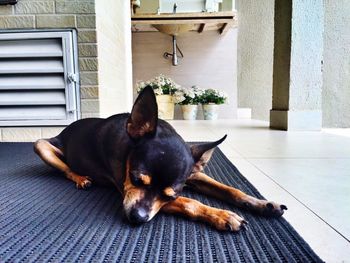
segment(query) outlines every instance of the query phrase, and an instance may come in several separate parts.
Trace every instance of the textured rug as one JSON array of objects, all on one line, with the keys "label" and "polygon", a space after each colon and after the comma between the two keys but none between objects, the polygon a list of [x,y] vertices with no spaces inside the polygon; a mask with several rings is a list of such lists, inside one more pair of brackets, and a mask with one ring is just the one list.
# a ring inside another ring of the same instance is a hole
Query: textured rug
[{"label": "textured rug", "polygon": [[[121,198],[114,190],[95,186],[88,190],[76,190],[74,184],[66,179],[59,173],[45,165],[32,151],[32,143],[0,143],[0,262],[204,262],[323,262],[285,219],[281,218],[277,219],[269,219],[252,214],[208,197],[186,191],[185,195],[195,198],[209,205],[232,210],[244,216],[249,222],[248,229],[239,233],[221,232],[205,224],[170,215],[159,214],[150,222],[140,226],[130,226],[122,215]],[[216,150],[207,169],[208,174],[220,181],[238,188],[256,197],[262,197],[259,193],[239,172],[220,150]]]}]

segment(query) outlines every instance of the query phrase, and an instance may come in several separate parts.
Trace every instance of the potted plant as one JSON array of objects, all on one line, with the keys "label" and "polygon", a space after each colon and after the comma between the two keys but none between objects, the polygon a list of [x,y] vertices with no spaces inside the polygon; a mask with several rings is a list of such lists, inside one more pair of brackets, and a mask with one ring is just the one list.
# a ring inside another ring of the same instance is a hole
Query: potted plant
[{"label": "potted plant", "polygon": [[181,107],[183,115],[184,120],[195,120],[197,116],[198,109],[199,99],[203,92],[204,91],[200,89],[195,86],[190,87],[192,88],[185,88],[183,87],[179,89],[175,92],[175,98],[177,102]]},{"label": "potted plant", "polygon": [[205,120],[214,120],[218,119],[218,105],[226,103],[227,99],[227,95],[225,93],[215,89],[206,89],[202,94],[199,99],[200,103],[202,104],[204,117]]},{"label": "potted plant", "polygon": [[170,120],[174,118],[174,102],[175,104],[174,96],[175,92],[181,87],[177,84],[170,78],[161,74],[148,81],[141,81],[137,83],[137,93],[141,92],[146,86],[151,86],[155,92],[158,108],[158,114],[159,118],[163,119]]}]

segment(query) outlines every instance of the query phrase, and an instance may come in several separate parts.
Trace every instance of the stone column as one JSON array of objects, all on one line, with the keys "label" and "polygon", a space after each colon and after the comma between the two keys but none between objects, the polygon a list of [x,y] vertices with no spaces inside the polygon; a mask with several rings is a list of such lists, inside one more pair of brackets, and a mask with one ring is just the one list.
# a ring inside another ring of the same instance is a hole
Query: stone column
[{"label": "stone column", "polygon": [[97,37],[98,59],[99,102],[100,117],[108,117],[113,114],[131,111],[133,99],[132,72],[131,34],[130,1],[95,0],[96,6],[96,21]]},{"label": "stone column", "polygon": [[273,84],[273,90],[272,109],[270,112],[270,127],[285,130],[320,130],[322,126],[322,65],[323,43],[323,1],[315,0],[279,0],[275,2],[275,26],[274,49]]}]

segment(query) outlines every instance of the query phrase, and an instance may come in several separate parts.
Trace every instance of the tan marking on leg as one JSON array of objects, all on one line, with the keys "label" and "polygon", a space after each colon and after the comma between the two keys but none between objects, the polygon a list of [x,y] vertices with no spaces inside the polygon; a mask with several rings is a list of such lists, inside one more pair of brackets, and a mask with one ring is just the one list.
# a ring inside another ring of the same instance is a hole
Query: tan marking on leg
[{"label": "tan marking on leg", "polygon": [[238,189],[228,186],[217,181],[211,178],[205,174],[200,172],[196,172],[191,175],[186,182],[189,186],[198,191],[215,197],[219,199],[236,205],[251,210],[258,212],[264,215],[271,216],[281,216],[287,208],[285,205],[281,205],[274,202],[269,201],[265,200],[261,200],[246,194]]},{"label": "tan marking on leg", "polygon": [[195,200],[189,198],[183,197],[178,197],[177,199],[168,203],[161,208],[161,211],[168,213],[174,213],[184,215],[188,217],[193,220],[197,220],[208,223],[212,225],[216,228],[220,230],[225,230],[238,231],[248,223],[241,217],[233,212],[226,210],[219,209],[205,205]]},{"label": "tan marking on leg", "polygon": [[79,175],[70,170],[66,163],[60,159],[64,156],[61,150],[51,144],[47,140],[41,139],[34,143],[34,150],[37,155],[47,164],[52,167],[57,169],[65,173],[66,177],[76,183],[76,188],[86,188],[91,186],[91,179],[88,177]]}]

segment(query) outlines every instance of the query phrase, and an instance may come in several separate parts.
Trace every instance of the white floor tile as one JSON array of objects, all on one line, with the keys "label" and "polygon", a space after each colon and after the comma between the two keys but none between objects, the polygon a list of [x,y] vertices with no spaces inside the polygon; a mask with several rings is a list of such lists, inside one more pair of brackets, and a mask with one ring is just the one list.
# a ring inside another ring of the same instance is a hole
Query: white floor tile
[{"label": "white floor tile", "polygon": [[249,161],[252,163],[275,181],[313,211],[329,224],[340,232],[350,240],[350,225],[348,224],[350,213],[350,200],[349,196],[350,190],[350,159],[250,159]]},{"label": "white floor tile", "polygon": [[266,199],[282,203],[287,205],[288,209],[283,216],[287,219],[298,232],[308,243],[321,258],[327,262],[347,262],[350,258],[350,243],[342,237],[324,221],[317,215],[311,211],[301,202],[289,194],[290,193],[273,181],[260,171],[253,165],[246,160],[242,159],[230,159],[232,162],[238,169],[260,192]]},{"label": "white floor tile", "polygon": [[225,154],[238,168],[247,179],[268,199],[286,204],[289,208],[284,216],[319,255],[325,262],[350,262],[350,228],[347,222],[350,214],[350,137],[344,135],[349,134],[347,129],[342,131],[337,130],[317,132],[290,132],[274,130],[270,130],[266,121],[242,120],[194,121],[172,121],[171,123],[186,141],[213,141],[221,138],[224,134],[228,134],[227,140],[219,146]]}]

